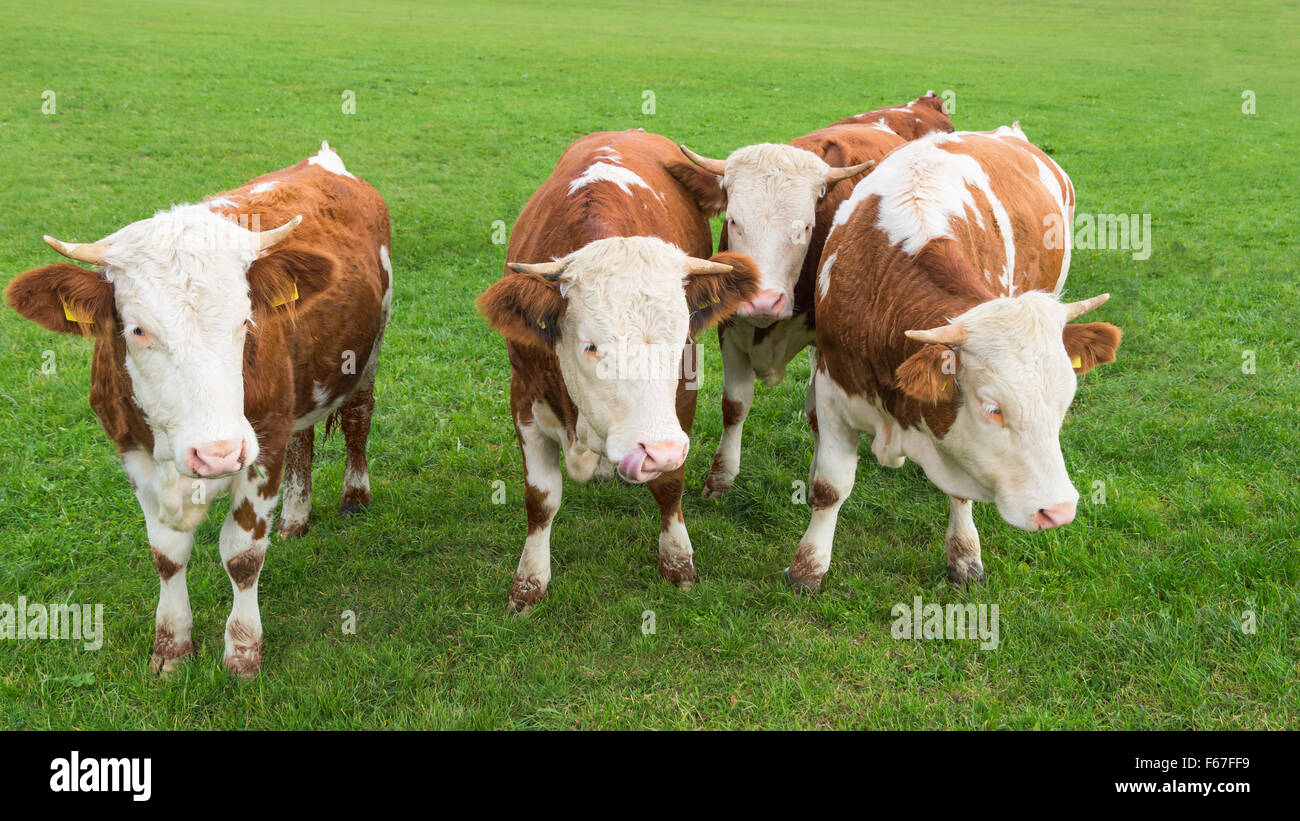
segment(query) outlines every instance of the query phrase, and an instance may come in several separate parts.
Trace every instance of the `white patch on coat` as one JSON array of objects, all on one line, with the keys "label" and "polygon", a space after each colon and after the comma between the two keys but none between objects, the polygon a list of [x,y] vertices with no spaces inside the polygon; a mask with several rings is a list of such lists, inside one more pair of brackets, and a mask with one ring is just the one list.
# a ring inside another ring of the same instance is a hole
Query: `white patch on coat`
[{"label": "white patch on coat", "polygon": [[256,184],[250,191],[250,193],[255,194],[264,193],[269,191],[279,184],[279,181],[270,181]]},{"label": "white patch on coat", "polygon": [[837,251],[828,257],[823,263],[819,272],[818,280],[819,294],[819,301],[825,299],[830,285],[830,275],[832,267],[838,255]]},{"label": "white patch on coat", "polygon": [[639,175],[627,168],[604,162],[595,162],[586,169],[583,174],[570,182],[568,193],[572,195],[585,186],[599,182],[609,182],[615,184],[625,193],[630,195],[632,186],[644,188],[662,199],[661,195],[654,191]]},{"label": "white patch on coat", "polygon": [[317,165],[332,173],[352,178],[356,178],[347,171],[339,155],[329,145],[325,140],[319,152],[308,159],[308,164]]}]

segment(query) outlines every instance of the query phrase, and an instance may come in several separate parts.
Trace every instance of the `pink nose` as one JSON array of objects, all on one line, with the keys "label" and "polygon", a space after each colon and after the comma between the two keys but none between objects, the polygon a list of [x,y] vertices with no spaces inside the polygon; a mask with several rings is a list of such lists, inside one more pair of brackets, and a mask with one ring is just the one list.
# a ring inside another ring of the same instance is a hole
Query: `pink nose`
[{"label": "pink nose", "polygon": [[216,441],[199,448],[190,448],[186,457],[187,465],[193,474],[202,477],[219,476],[236,472],[242,468],[246,451],[246,443],[242,439]]},{"label": "pink nose", "polygon": [[638,483],[647,481],[663,473],[675,470],[684,464],[689,447],[689,442],[662,441],[650,444],[639,444],[637,448],[629,453],[620,461],[619,472],[629,481]]},{"label": "pink nose", "polygon": [[785,318],[788,301],[785,293],[772,290],[765,290],[758,293],[747,303],[740,308],[739,313],[743,316]]},{"label": "pink nose", "polygon": [[1066,503],[1047,508],[1039,509],[1034,517],[1039,529],[1043,530],[1050,529],[1066,525],[1074,520],[1077,508],[1076,503]]}]

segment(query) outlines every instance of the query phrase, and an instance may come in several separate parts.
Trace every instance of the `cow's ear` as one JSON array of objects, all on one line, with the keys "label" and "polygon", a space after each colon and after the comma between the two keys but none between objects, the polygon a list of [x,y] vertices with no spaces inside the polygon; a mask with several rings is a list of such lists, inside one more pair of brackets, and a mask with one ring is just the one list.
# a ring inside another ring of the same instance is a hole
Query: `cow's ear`
[{"label": "cow's ear", "polygon": [[727,203],[727,194],[722,185],[722,178],[690,162],[684,158],[666,161],[665,166],[669,173],[685,188],[704,214],[709,217],[717,216],[725,210]]},{"label": "cow's ear", "polygon": [[511,341],[523,345],[552,349],[560,335],[559,324],[568,303],[560,293],[558,284],[540,273],[508,273],[477,299],[477,307],[492,327]]},{"label": "cow's ear", "polygon": [[1063,328],[1063,340],[1076,374],[1081,376],[1093,367],[1115,361],[1117,349],[1121,341],[1122,331],[1112,324],[1101,322],[1068,324]]},{"label": "cow's ear", "polygon": [[953,400],[956,396],[956,375],[959,364],[959,353],[946,345],[926,344],[917,352],[904,361],[896,370],[897,387],[907,396],[927,404]]},{"label": "cow's ear", "polygon": [[333,283],[338,260],[329,254],[297,249],[273,250],[252,263],[247,274],[251,300],[254,313],[280,310],[292,313],[303,308]]},{"label": "cow's ear", "polygon": [[53,331],[88,335],[112,326],[114,307],[113,287],[99,271],[92,271],[70,263],[58,263],[29,271],[14,279],[5,290],[5,297],[8,304],[21,315]]},{"label": "cow's ear", "polygon": [[759,291],[760,278],[757,266],[749,256],[734,252],[725,251],[711,256],[710,261],[730,266],[732,270],[720,273],[696,273],[687,275],[684,283],[688,308],[690,312],[690,332],[692,336],[713,325],[730,317]]}]

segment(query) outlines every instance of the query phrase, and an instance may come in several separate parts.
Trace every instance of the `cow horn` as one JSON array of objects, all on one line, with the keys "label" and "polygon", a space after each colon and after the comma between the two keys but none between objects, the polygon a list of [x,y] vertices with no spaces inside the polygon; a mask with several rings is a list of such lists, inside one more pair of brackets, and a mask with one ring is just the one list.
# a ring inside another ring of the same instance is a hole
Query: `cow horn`
[{"label": "cow horn", "polygon": [[734,266],[727,264],[699,258],[687,256],[685,267],[687,275],[705,274],[723,274],[731,272],[734,268]]},{"label": "cow horn", "polygon": [[855,165],[846,167],[832,167],[827,173],[825,181],[827,185],[832,185],[842,180],[850,178],[871,168],[875,163],[875,161],[869,161]]},{"label": "cow horn", "polygon": [[555,281],[562,273],[568,263],[561,260],[551,262],[532,264],[513,262],[507,263],[507,267],[515,273],[534,274],[540,275],[551,281]]},{"label": "cow horn", "polygon": [[1107,292],[1088,299],[1065,304],[1066,314],[1066,323],[1070,322],[1078,317],[1091,311],[1105,303],[1111,297]]},{"label": "cow horn", "polygon": [[961,345],[967,341],[967,331],[961,323],[953,323],[926,330],[908,330],[903,333],[908,338],[925,343],[952,346]]},{"label": "cow horn", "polygon": [[302,221],[302,215],[298,215],[278,228],[253,232],[257,240],[257,247],[259,251],[268,249],[287,238]]},{"label": "cow horn", "polygon": [[96,265],[104,265],[104,258],[110,246],[106,243],[65,243],[51,236],[46,235],[43,238],[46,243],[60,254],[70,259]]},{"label": "cow horn", "polygon": [[725,175],[726,162],[721,160],[707,158],[697,154],[683,144],[678,146],[685,156],[698,166],[711,173],[720,177]]}]

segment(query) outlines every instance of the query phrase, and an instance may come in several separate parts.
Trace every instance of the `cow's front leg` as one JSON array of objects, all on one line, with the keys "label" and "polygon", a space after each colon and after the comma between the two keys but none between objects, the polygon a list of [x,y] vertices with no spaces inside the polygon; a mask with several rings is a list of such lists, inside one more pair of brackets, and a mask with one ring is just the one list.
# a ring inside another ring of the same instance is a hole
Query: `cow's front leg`
[{"label": "cow's front leg", "polygon": [[[817,390],[818,439],[814,457],[810,497],[811,519],[793,560],[784,573],[787,583],[797,591],[817,592],[830,564],[834,532],[839,510],[851,491],[854,483],[858,458],[857,452],[860,435],[826,399],[827,391]],[[823,378],[821,374],[815,374],[814,379]]]},{"label": "cow's front leg", "polygon": [[535,420],[522,425],[515,421],[525,469],[525,502],[528,532],[509,596],[508,613],[523,615],[545,595],[550,579],[550,540],[551,524],[560,504],[562,493],[562,475],[560,469],[558,443],[542,432]]},{"label": "cow's front leg", "polygon": [[671,472],[663,474],[647,484],[660,509],[661,517],[658,563],[661,576],[681,589],[689,589],[698,579],[698,573],[693,561],[693,548],[685,525],[681,507],[681,500],[684,488],[684,467]]},{"label": "cow's front leg", "polygon": [[955,585],[963,587],[970,581],[981,581],[986,573],[982,565],[980,539],[972,518],[973,505],[970,500],[950,496],[950,516],[945,539],[948,578]]},{"label": "cow's front leg", "polygon": [[753,401],[755,377],[750,357],[741,345],[741,339],[747,340],[752,337],[752,331],[746,326],[734,326],[719,330],[724,372],[724,388],[722,400],[723,431],[702,494],[704,498],[716,498],[729,490],[739,471],[743,429],[744,423]]},{"label": "cow's front leg", "polygon": [[264,451],[259,470],[257,465],[238,473],[231,487],[231,509],[220,534],[220,557],[232,584],[233,606],[225,627],[223,664],[230,673],[247,679],[255,676],[261,667],[263,655],[263,633],[258,602],[258,584],[268,546],[273,515],[279,493],[283,452],[269,454]]},{"label": "cow's front leg", "polygon": [[153,672],[166,676],[174,672],[182,661],[195,651],[191,638],[192,612],[188,597],[186,572],[193,545],[193,531],[179,531],[160,523],[156,504],[150,498],[141,498],[152,558],[160,583],[159,599],[156,611],[155,637],[151,653],[150,668]]}]

